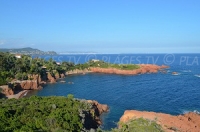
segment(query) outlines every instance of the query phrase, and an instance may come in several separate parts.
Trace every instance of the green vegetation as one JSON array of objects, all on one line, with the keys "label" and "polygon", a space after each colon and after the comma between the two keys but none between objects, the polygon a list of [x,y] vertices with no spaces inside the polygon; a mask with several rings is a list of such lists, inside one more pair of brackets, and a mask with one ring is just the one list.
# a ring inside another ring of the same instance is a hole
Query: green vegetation
[{"label": "green vegetation", "polygon": [[[47,60],[49,61],[40,58],[36,58],[34,59],[30,56],[26,55],[22,55],[21,58],[16,58],[14,54],[0,52],[0,85],[4,85],[11,81],[13,79],[24,80],[31,79],[27,77],[29,76],[27,75],[37,74],[44,75],[42,74],[47,72],[45,71],[49,71],[54,77],[56,73],[60,73],[58,74],[64,73],[68,70],[70,70],[70,68],[76,66],[72,63],[68,62],[64,62],[60,65],[56,65],[58,64],[52,59]],[[44,68],[45,66],[45,70]]]},{"label": "green vegetation", "polygon": [[11,131],[17,132],[46,131],[56,131],[79,132],[83,130],[84,130],[84,125],[83,118],[81,113],[85,112],[89,113],[92,106],[86,102],[74,99],[72,95],[68,95],[68,97],[53,97],[55,96],[49,97],[41,97],[33,96],[29,98],[22,98],[18,100],[14,99],[10,99],[8,100],[4,99],[0,99],[0,131],[3,132],[7,132]]},{"label": "green vegetation", "polygon": [[35,54],[40,55],[57,55],[57,53],[53,51],[49,51],[45,52],[37,49],[33,49],[33,48],[28,47],[26,48],[22,48],[12,49],[14,48],[10,49],[0,49],[0,52],[9,52],[13,54],[20,54],[33,55],[37,55]]},{"label": "green vegetation", "polygon": [[92,61],[92,60],[88,62],[88,64],[90,67],[94,67],[107,68],[114,68],[122,70],[132,70],[140,68],[140,66],[139,65],[131,64],[113,64],[102,61]]},{"label": "green vegetation", "polygon": [[165,132],[162,129],[162,127],[154,121],[152,121],[147,119],[141,118],[137,118],[139,119],[134,119],[130,121],[127,123],[120,123],[121,128],[111,130],[113,131],[111,132]]},{"label": "green vegetation", "polygon": [[[0,132],[12,132],[10,131],[18,132],[23,132],[30,131],[28,132],[39,131],[53,131],[64,132],[62,131],[71,132],[76,132],[87,131],[86,122],[86,118],[95,119],[92,105],[87,103],[86,101],[78,100],[72,97],[74,95],[69,95],[66,97],[57,96],[45,97],[32,96],[29,98],[22,98],[17,100],[15,99],[0,99]],[[154,121],[149,120],[141,118],[132,120],[127,123],[121,123],[119,128],[112,129],[111,132],[163,132],[162,127]],[[102,132],[104,131],[98,128],[97,131]]]},{"label": "green vegetation", "polygon": [[62,62],[61,64],[57,64],[51,57],[49,60],[45,60],[41,58],[34,58],[34,60],[31,56],[25,55],[21,55],[21,58],[16,58],[14,54],[11,54],[7,52],[6,53],[2,52],[0,52],[0,85],[4,85],[9,83],[12,79],[25,80],[32,79],[28,77],[30,76],[28,75],[37,74],[44,76],[45,73],[46,75],[46,71],[50,72],[52,76],[56,77],[54,76],[57,74],[65,73],[66,71],[78,69],[81,70],[87,69],[90,67],[110,68],[114,68],[124,70],[129,70],[138,69],[139,67],[138,65],[130,64],[113,64],[102,61],[96,61],[92,60],[88,62],[83,64],[79,64],[75,65],[74,63],[68,62]]}]

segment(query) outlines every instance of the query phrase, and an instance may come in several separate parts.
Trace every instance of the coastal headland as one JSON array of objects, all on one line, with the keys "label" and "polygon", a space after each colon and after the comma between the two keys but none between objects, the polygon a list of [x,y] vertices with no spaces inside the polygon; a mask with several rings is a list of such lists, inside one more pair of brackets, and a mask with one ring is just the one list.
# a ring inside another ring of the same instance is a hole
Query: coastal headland
[{"label": "coastal headland", "polygon": [[199,113],[191,112],[181,115],[174,116],[169,114],[160,113],[143,111],[131,110],[126,110],[123,115],[120,119],[120,122],[123,123],[127,123],[131,121],[136,119],[143,118],[151,121],[155,121],[157,124],[161,125],[163,130],[166,132],[199,132],[200,130],[200,117]]},{"label": "coastal headland", "polygon": [[95,73],[102,73],[115,74],[130,75],[146,74],[147,73],[158,73],[160,71],[163,73],[165,73],[164,69],[169,68],[169,67],[164,65],[160,66],[152,64],[142,64],[138,65],[138,68],[130,70],[122,69],[112,68],[108,68],[94,67],[90,67],[90,70]]}]

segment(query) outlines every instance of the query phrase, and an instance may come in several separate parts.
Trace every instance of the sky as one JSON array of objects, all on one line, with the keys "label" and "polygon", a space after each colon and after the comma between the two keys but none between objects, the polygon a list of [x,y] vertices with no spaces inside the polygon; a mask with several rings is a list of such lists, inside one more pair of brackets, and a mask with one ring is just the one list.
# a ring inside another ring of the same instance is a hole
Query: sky
[{"label": "sky", "polygon": [[109,53],[200,53],[200,0],[0,0],[0,48],[17,48],[28,47],[37,48],[44,51],[53,50],[57,52],[86,52]]}]

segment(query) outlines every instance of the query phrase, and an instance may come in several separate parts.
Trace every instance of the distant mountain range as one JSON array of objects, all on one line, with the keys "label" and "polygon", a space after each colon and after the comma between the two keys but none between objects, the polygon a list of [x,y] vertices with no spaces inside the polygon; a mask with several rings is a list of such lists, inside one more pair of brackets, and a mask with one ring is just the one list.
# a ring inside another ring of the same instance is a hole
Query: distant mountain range
[{"label": "distant mountain range", "polygon": [[0,49],[0,52],[8,52],[12,54],[18,54],[33,55],[56,55],[58,54],[54,51],[47,51],[47,52],[36,49],[35,49],[28,47],[26,48],[22,48],[14,49],[16,48],[10,49]]}]

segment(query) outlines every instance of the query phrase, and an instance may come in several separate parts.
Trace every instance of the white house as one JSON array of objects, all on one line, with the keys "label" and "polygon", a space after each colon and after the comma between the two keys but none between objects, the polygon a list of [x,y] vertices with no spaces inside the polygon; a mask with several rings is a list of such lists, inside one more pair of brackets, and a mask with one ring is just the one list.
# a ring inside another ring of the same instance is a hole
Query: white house
[{"label": "white house", "polygon": [[15,57],[17,58],[21,58],[21,55],[20,54],[16,54]]}]

